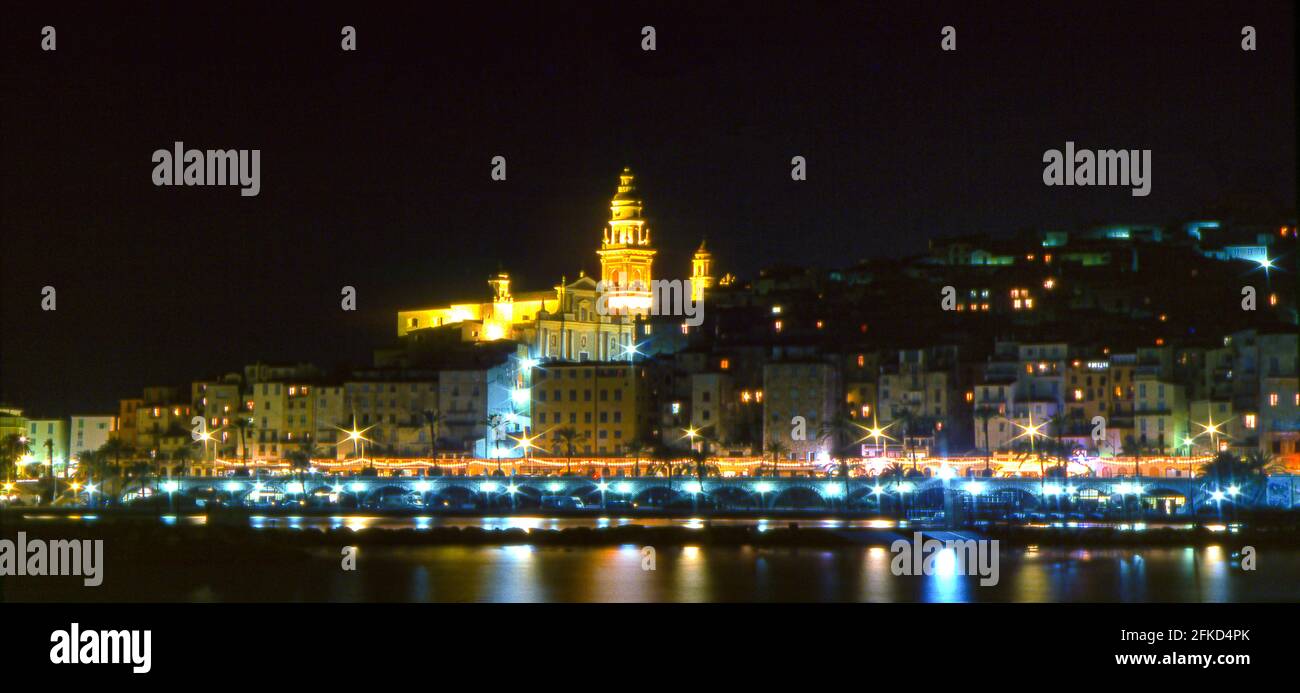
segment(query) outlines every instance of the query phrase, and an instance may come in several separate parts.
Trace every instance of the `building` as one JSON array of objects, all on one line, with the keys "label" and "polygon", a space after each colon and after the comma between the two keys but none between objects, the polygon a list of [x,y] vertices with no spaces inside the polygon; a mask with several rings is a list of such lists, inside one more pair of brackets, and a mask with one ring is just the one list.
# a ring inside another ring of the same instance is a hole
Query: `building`
[{"label": "building", "polygon": [[132,448],[137,447],[138,442],[137,427],[137,410],[144,406],[144,400],[140,398],[128,398],[119,400],[119,410],[118,415],[119,427],[116,435],[123,443]]},{"label": "building", "polygon": [[111,415],[75,415],[70,418],[69,425],[69,455],[71,459],[79,460],[81,453],[88,450],[95,451],[107,443],[118,427],[118,417]]},{"label": "building", "polygon": [[288,454],[296,449],[310,445],[317,427],[314,409],[313,382],[291,381],[264,381],[251,384],[246,397],[251,404],[247,412],[253,423],[245,437],[251,450],[250,457],[256,460],[279,460],[287,458]]},{"label": "building", "polygon": [[[317,404],[324,402],[327,409],[317,411],[318,420],[323,417],[328,428],[349,427],[353,420],[357,429],[364,431],[366,455],[376,457],[428,457],[432,449],[430,445],[432,435],[427,414],[439,410],[441,374],[433,372],[381,371],[356,372],[341,388],[344,395],[340,413],[334,414],[330,395],[318,398]],[[350,444],[343,442],[327,452],[344,456],[352,456]],[[488,413],[482,412],[486,422]]]},{"label": "building", "polygon": [[35,418],[27,421],[27,438],[33,452],[29,463],[37,467],[26,471],[34,476],[43,464],[47,474],[51,463],[55,474],[62,475],[66,473],[69,458],[68,439],[68,421],[63,419],[45,419]]},{"label": "building", "polygon": [[[135,447],[138,455],[145,455],[156,460],[173,458],[182,448],[187,451],[180,456],[188,454],[195,458],[200,457],[193,447],[193,411],[188,402],[166,402],[158,401],[151,404],[147,402],[135,410]],[[175,399],[175,388],[169,390],[169,397]],[[155,397],[163,393],[161,389],[152,393]]]},{"label": "building", "polygon": [[840,372],[834,364],[817,361],[769,362],[763,369],[764,441],[778,441],[786,447],[792,460],[815,460],[830,454],[831,441],[822,436],[823,429],[843,411]]},{"label": "building", "polygon": [[27,421],[21,408],[14,407],[0,406],[0,441],[11,435],[24,436],[27,434]]},{"label": "building", "polygon": [[691,390],[690,427],[711,441],[711,449],[720,451],[738,443],[737,417],[740,404],[736,395],[733,376],[728,373],[707,373],[691,374]]},{"label": "building", "polygon": [[[651,234],[640,200],[635,197],[634,177],[628,169],[624,169],[610,206],[611,216],[604,230],[598,254],[601,270],[599,281],[581,271],[573,283],[564,278],[551,289],[517,293],[512,290],[510,276],[502,271],[488,280],[493,293],[489,301],[474,300],[421,309],[398,311],[397,336],[412,343],[407,353],[418,354],[418,343],[515,341],[529,346],[531,357],[538,360],[609,361],[630,358],[628,351],[636,339],[636,316],[650,313],[654,255]],[[405,364],[416,365],[420,357],[411,355]]]},{"label": "building", "polygon": [[691,288],[691,300],[698,303],[704,301],[706,292],[714,287],[715,281],[712,271],[712,255],[707,249],[703,240],[692,258],[692,269],[690,282]]},{"label": "building", "polygon": [[213,438],[204,453],[210,459],[239,457],[242,453],[239,447],[240,437],[237,429],[241,418],[247,420],[247,405],[243,397],[242,376],[232,373],[217,379],[195,381],[190,384],[190,403],[195,415],[203,417],[207,431]]},{"label": "building", "polygon": [[611,216],[604,231],[601,248],[598,252],[601,266],[601,279],[609,312],[627,315],[649,315],[653,300],[651,288],[655,250],[651,242],[651,231],[642,213],[642,202],[637,198],[633,174],[626,166],[620,175],[619,185],[610,206]]},{"label": "building", "polygon": [[534,434],[540,438],[539,445],[552,456],[567,456],[571,446],[574,454],[597,455],[622,455],[632,446],[644,445],[648,439],[652,419],[648,394],[647,371],[645,367],[624,362],[598,363],[551,363],[535,370],[531,388]]}]

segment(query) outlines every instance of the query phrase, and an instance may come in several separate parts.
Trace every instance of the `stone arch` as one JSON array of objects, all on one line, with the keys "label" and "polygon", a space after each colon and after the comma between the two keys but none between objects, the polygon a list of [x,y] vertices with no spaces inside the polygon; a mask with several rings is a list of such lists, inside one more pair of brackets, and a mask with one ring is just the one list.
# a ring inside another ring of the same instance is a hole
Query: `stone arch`
[{"label": "stone arch", "polygon": [[735,485],[721,485],[705,491],[707,495],[711,498],[715,507],[722,508],[755,509],[759,507],[759,500],[756,493],[751,492],[746,487]]},{"label": "stone arch", "polygon": [[820,491],[812,486],[804,484],[797,484],[788,486],[777,491],[773,497],[771,504],[771,508],[823,508],[827,507],[826,499]]}]

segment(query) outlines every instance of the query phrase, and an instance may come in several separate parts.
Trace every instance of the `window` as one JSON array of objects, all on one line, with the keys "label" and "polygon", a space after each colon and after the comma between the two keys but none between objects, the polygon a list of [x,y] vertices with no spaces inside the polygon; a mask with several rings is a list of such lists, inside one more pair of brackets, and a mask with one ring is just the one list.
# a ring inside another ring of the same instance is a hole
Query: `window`
[{"label": "window", "polygon": [[1269,403],[1271,407],[1276,407],[1278,402],[1278,394],[1275,392],[1269,394]]},{"label": "window", "polygon": [[1246,428],[1254,430],[1257,426],[1257,415],[1252,413],[1244,415],[1244,421]]}]

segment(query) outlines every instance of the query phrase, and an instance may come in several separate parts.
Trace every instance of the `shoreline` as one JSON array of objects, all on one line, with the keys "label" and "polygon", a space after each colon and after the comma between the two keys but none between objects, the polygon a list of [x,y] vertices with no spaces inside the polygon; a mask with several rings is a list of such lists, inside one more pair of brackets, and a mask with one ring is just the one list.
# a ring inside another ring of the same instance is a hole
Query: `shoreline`
[{"label": "shoreline", "polygon": [[[376,546],[496,546],[519,545],[577,547],[605,547],[618,545],[847,548],[889,545],[899,539],[911,540],[917,531],[929,537],[997,540],[1013,548],[1189,547],[1215,545],[1300,547],[1300,514],[1271,518],[1252,518],[1250,524],[1212,529],[1208,527],[1053,527],[1003,523],[950,529],[931,525],[827,528],[806,525],[807,521],[881,519],[877,516],[782,516],[778,525],[760,531],[755,524],[714,525],[710,520],[750,518],[657,513],[642,519],[699,519],[701,527],[641,525],[633,515],[611,514],[630,523],[605,527],[531,528],[485,528],[471,525],[391,528],[253,527],[248,521],[254,517],[307,517],[310,513],[229,512],[188,514],[207,516],[202,524],[168,524],[159,521],[169,513],[40,509],[0,510],[0,538],[10,538],[20,532],[47,538],[124,540],[146,544],[227,546],[236,549],[313,548],[355,545]],[[502,517],[501,513],[472,515],[405,514],[378,514],[393,517]],[[600,515],[569,513],[563,517],[593,518]],[[49,521],[61,518],[79,519],[76,523]],[[341,514],[336,511],[311,515],[328,517]],[[95,515],[93,522],[80,521],[83,515]],[[1173,520],[1170,525],[1190,524]]]}]

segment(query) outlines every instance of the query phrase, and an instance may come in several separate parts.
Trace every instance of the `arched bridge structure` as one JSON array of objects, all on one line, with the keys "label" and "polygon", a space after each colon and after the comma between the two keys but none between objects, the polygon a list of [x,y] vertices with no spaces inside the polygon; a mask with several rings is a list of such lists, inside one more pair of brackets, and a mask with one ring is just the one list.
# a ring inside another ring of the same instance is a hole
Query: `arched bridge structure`
[{"label": "arched bridge structure", "polygon": [[1205,478],[1128,477],[1124,478],[1076,477],[1067,479],[919,477],[899,480],[857,476],[850,479],[819,477],[619,477],[603,479],[580,476],[339,476],[315,474],[252,477],[183,477],[127,480],[117,493],[124,502],[161,493],[176,498],[213,499],[232,504],[273,503],[289,497],[345,507],[418,507],[455,509],[560,508],[715,508],[745,510],[808,509],[937,508],[960,506],[1047,511],[1121,505],[1178,514],[1209,507],[1299,508],[1300,476],[1278,474],[1248,488],[1218,487]]}]

